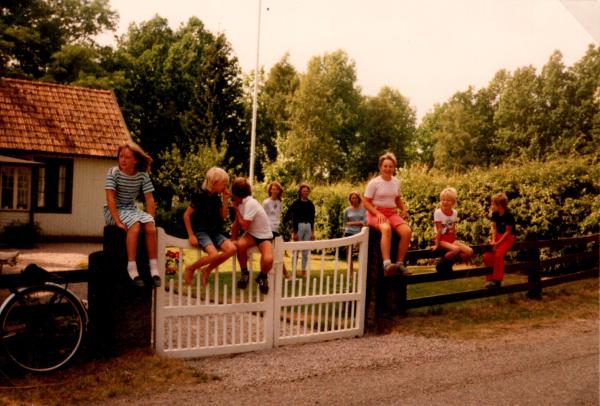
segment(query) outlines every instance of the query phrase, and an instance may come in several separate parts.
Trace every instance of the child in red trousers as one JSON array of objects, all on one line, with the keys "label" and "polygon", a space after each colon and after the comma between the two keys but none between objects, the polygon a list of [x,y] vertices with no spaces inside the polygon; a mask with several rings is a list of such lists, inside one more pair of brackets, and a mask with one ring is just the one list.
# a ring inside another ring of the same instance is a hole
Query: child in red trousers
[{"label": "child in red trousers", "polygon": [[495,288],[500,287],[504,276],[504,257],[507,252],[512,246],[515,240],[515,219],[508,207],[508,197],[503,193],[498,193],[492,197],[491,208],[492,212],[491,221],[491,234],[490,243],[492,246],[492,252],[488,252],[484,253],[483,258],[485,265],[493,268],[493,273],[486,276],[485,288]]}]

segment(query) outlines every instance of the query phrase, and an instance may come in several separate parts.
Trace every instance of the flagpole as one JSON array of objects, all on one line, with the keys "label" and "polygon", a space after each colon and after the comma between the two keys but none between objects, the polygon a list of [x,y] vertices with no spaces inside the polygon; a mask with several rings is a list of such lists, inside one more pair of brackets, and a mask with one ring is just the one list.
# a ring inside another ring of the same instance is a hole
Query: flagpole
[{"label": "flagpole", "polygon": [[256,62],[254,80],[252,111],[251,137],[250,152],[249,182],[252,184],[254,179],[255,154],[256,134],[257,108],[257,95],[258,87],[259,65],[260,34],[262,0],[258,0],[258,16],[257,35],[256,58]]}]

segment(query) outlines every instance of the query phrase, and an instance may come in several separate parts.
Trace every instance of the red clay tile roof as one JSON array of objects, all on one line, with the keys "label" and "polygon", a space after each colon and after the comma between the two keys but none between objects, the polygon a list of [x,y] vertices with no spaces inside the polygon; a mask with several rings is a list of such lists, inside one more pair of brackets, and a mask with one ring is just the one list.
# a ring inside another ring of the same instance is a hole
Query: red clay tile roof
[{"label": "red clay tile roof", "polygon": [[92,89],[33,81],[0,78],[0,149],[102,157],[115,157],[118,146],[131,139],[115,97],[111,91]]}]

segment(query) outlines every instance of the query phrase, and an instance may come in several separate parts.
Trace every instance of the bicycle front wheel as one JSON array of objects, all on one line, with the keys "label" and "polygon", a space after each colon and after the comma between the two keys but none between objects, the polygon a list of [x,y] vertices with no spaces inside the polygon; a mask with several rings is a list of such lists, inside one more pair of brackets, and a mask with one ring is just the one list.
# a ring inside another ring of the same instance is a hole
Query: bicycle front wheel
[{"label": "bicycle front wheel", "polygon": [[30,287],[11,295],[4,303],[0,309],[0,316],[1,338],[3,349],[10,360],[21,369],[33,372],[48,372],[64,366],[75,356],[82,343],[87,322],[87,318],[85,310],[76,296],[69,291],[57,285],[46,284],[39,286]]}]

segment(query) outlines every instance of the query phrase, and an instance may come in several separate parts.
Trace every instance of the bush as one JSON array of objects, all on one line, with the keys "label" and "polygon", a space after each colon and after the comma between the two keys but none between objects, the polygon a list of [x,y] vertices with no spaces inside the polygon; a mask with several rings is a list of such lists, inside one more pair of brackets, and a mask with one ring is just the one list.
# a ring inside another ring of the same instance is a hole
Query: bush
[{"label": "bush", "polygon": [[[600,220],[600,167],[594,158],[581,157],[545,162],[528,162],[520,166],[506,165],[494,168],[472,170],[467,173],[444,173],[417,166],[400,169],[397,175],[402,181],[402,196],[409,209],[408,221],[413,231],[411,249],[424,248],[432,246],[434,233],[433,212],[439,205],[439,193],[447,186],[454,186],[458,192],[457,209],[459,213],[458,237],[470,245],[486,244],[490,229],[490,197],[498,192],[505,192],[509,199],[509,206],[516,218],[518,239],[534,238],[541,239],[551,239],[597,233]],[[312,185],[310,198],[316,206],[315,230],[317,239],[328,239],[342,236],[343,209],[348,206],[347,196],[354,189],[364,194],[365,183],[358,185],[340,183],[328,185]],[[182,218],[186,204],[165,212],[157,212],[157,225],[164,227],[169,234],[186,236]],[[284,184],[283,205],[283,216],[297,197],[298,184]],[[253,195],[261,202],[266,196],[267,182],[254,184]],[[282,220],[280,231],[285,240],[291,239],[291,222]]]},{"label": "bush", "polygon": [[5,244],[19,248],[24,248],[33,247],[39,240],[41,233],[41,229],[37,221],[32,224],[19,221],[12,221],[4,227],[2,234],[2,240]]}]

